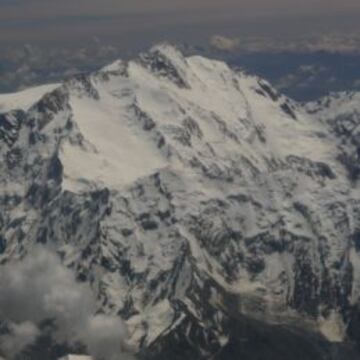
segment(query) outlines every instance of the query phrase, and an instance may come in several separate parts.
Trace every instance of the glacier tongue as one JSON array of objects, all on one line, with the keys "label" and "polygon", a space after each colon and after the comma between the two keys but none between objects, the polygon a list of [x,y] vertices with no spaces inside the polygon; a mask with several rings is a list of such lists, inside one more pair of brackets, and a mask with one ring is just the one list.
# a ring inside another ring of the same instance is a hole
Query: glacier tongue
[{"label": "glacier tongue", "polygon": [[[22,93],[8,97],[0,96],[0,142],[0,264],[19,257],[36,243],[51,244],[61,255],[64,263],[75,271],[79,280],[91,283],[101,311],[121,316],[128,324],[131,345],[155,357],[170,346],[198,358],[218,354],[233,340],[234,321],[243,317],[271,325],[281,325],[325,335],[330,341],[359,340],[360,324],[355,321],[358,312],[360,284],[359,230],[360,194],[349,168],[351,161],[356,162],[356,131],[352,131],[353,141],[347,141],[345,132],[340,133],[339,113],[333,121],[331,111],[320,117],[322,104],[301,106],[279,94],[264,80],[230,69],[226,64],[198,56],[186,57],[170,45],[159,45],[130,62],[118,61],[94,73],[75,77],[58,86],[30,106],[23,104]],[[349,121],[356,129],[360,119],[353,115]]]}]

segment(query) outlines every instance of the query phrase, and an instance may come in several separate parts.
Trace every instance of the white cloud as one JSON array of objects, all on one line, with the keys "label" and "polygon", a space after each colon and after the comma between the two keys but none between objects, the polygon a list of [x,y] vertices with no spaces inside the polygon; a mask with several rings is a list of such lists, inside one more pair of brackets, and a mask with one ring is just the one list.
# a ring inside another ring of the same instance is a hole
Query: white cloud
[{"label": "white cloud", "polygon": [[240,44],[240,40],[236,38],[231,38],[220,35],[215,35],[210,38],[209,42],[212,47],[218,50],[224,51],[231,52],[238,50]]},{"label": "white cloud", "polygon": [[[81,339],[95,359],[117,360],[119,359],[119,355],[124,353],[124,342],[121,340],[126,338],[127,336],[126,330],[122,322],[119,318],[100,315],[96,315],[96,316],[89,318],[84,331],[81,336]],[[121,358],[124,359],[124,354]]]},{"label": "white cloud", "polygon": [[10,360],[23,348],[34,341],[39,334],[38,325],[45,320],[51,319],[55,321],[56,331],[54,335],[58,342],[72,344],[79,341],[86,345],[90,354],[98,357],[113,360],[122,358],[124,341],[126,334],[126,330],[120,318],[103,315],[94,315],[96,311],[96,305],[92,291],[87,284],[77,282],[73,273],[62,264],[56,255],[43,248],[38,247],[20,261],[2,266],[0,273],[0,318],[10,324],[9,332],[0,337],[0,348]]}]

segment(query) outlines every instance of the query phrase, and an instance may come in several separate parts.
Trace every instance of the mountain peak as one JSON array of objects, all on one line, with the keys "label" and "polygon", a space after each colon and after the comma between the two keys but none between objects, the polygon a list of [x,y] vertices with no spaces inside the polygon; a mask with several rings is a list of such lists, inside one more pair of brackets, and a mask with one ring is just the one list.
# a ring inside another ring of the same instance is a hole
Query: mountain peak
[{"label": "mountain peak", "polygon": [[[360,196],[358,190],[358,117],[346,118],[348,127],[333,120],[325,121],[275,91],[267,81],[234,70],[224,63],[199,56],[184,56],[170,45],[160,45],[130,61],[119,61],[94,73],[76,76],[21,111],[0,114],[0,166],[0,264],[22,257],[35,243],[51,244],[80,280],[89,282],[98,300],[99,311],[122,317],[129,328],[129,343],[150,358],[162,358],[175,349],[181,358],[190,354],[195,359],[207,358],[234,349],[241,350],[239,335],[251,328],[257,334],[279,334],[278,346],[288,346],[280,339],[296,335],[308,344],[317,338],[322,345],[326,339],[340,341],[360,333],[360,325],[354,319],[360,305],[360,273],[359,230]],[[278,323],[288,328],[291,335],[283,335]],[[310,357],[300,352],[298,359]]]},{"label": "mountain peak", "polygon": [[160,53],[169,58],[183,58],[183,54],[182,53],[177,46],[167,42],[163,42],[161,43],[155,44],[154,46],[150,48],[149,52],[152,53]]},{"label": "mountain peak", "polygon": [[[233,164],[239,162],[241,157],[256,163],[262,172],[266,169],[269,155],[277,162],[288,162],[288,156],[309,157],[314,163],[325,162],[328,158],[329,142],[323,138],[308,136],[309,132],[321,132],[321,126],[308,119],[288,100],[278,94],[266,81],[234,71],[224,63],[197,56],[185,57],[174,47],[168,44],[160,44],[143,53],[136,59],[128,62],[118,61],[96,73],[78,75],[67,81],[62,90],[67,94],[62,101],[55,93],[47,95],[34,107],[41,113],[35,115],[40,130],[59,151],[59,155],[63,168],[63,189],[70,190],[103,187],[114,188],[124,186],[167,167],[183,172],[183,166],[196,173],[203,173],[210,177],[229,180],[233,178]],[[234,152],[234,148],[241,149],[241,154]],[[315,154],[309,148],[318,150]],[[293,119],[299,120],[296,126]]]}]

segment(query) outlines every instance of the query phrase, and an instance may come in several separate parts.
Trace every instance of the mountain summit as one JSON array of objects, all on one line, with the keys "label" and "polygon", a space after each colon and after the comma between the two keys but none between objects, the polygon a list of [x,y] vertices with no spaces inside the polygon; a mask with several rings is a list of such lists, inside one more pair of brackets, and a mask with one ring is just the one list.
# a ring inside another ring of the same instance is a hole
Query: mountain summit
[{"label": "mountain summit", "polygon": [[172,358],[259,359],[317,359],[344,359],[335,355],[339,348],[351,358],[351,343],[360,342],[359,300],[360,292],[360,195],[357,179],[359,174],[357,132],[360,122],[360,101],[352,103],[351,112],[325,111],[326,101],[302,106],[279,94],[264,80],[230,68],[224,63],[197,56],[185,57],[173,46],[162,44],[130,61],[118,61],[94,73],[77,76],[57,85],[32,89],[16,94],[0,96],[0,263],[5,264],[23,256],[37,242],[54,248],[80,281],[90,283],[102,312],[120,316],[127,324],[130,343],[142,357],[154,359]]}]

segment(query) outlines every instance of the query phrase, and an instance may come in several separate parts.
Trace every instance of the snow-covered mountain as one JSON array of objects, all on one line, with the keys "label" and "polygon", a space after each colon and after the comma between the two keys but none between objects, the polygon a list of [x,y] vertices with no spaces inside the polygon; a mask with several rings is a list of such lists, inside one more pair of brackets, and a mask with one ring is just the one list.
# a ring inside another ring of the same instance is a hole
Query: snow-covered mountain
[{"label": "snow-covered mountain", "polygon": [[98,298],[99,308],[108,313],[121,316],[127,323],[130,345],[146,358],[184,358],[253,359],[254,354],[267,359],[311,359],[338,359],[333,343],[360,342],[360,192],[356,181],[360,170],[359,151],[360,96],[333,98],[303,107],[277,93],[266,81],[231,69],[224,63],[197,56],[185,57],[170,45],[158,45],[130,62],[117,61],[95,73],[75,77],[63,83],[0,97],[0,263],[10,262],[24,255],[34,243],[49,244],[61,255],[64,263],[75,271],[79,280],[89,282]]}]

